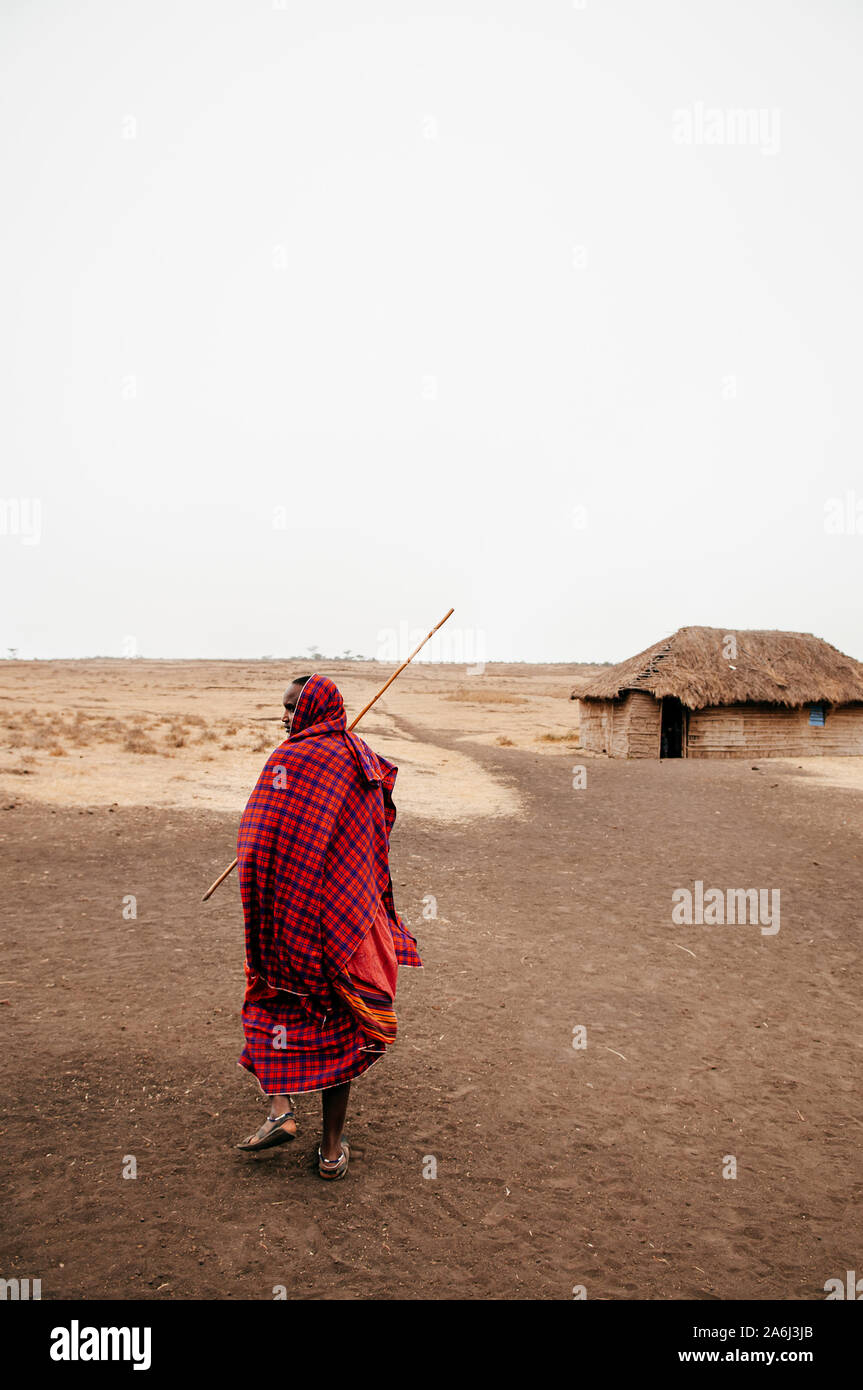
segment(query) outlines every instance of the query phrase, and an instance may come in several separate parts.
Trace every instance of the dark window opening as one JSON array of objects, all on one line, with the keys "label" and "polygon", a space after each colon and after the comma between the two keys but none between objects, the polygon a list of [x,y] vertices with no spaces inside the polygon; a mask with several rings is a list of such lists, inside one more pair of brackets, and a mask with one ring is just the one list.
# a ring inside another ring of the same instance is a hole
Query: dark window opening
[{"label": "dark window opening", "polygon": [[826,719],[826,707],[822,704],[812,704],[809,709],[809,723],[811,726],[824,727]]}]

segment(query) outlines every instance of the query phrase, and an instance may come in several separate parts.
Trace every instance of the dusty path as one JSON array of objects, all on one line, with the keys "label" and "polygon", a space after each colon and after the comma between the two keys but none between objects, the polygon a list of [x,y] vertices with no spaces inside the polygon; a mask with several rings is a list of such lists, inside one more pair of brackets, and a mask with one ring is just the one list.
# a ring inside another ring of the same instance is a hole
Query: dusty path
[{"label": "dusty path", "polygon": [[[348,1182],[324,1186],[311,1171],[319,1100],[304,1099],[296,1145],[252,1160],[231,1149],[260,1114],[252,1083],[237,1071],[242,946],[236,881],[203,908],[199,893],[232,851],[235,816],[132,808],[85,812],[18,803],[0,815],[15,882],[1,909],[7,939],[0,1017],[14,1033],[1,1116],[6,1180],[15,1227],[4,1239],[2,1274],[41,1277],[44,1296],[271,1298],[277,1284],[300,1298],[569,1298],[578,1284],[593,1298],[822,1298],[824,1281],[861,1265],[860,1036],[863,799],[858,791],[821,787],[770,765],[588,763],[588,788],[572,790],[570,757],[459,744],[494,774],[516,782],[528,817],[443,826],[402,815],[392,844],[397,903],[416,931],[427,969],[401,975],[398,1045],[356,1085],[348,1130],[355,1156]],[[756,926],[672,926],[671,891],[701,878],[708,884],[781,888],[780,933],[765,938]],[[125,894],[137,895],[138,920],[123,921]],[[421,920],[425,896],[436,896],[438,920]],[[736,1155],[739,1177],[722,1180],[724,1156]],[[572,1049],[575,1026],[588,1027],[587,1050]],[[122,1179],[124,1155],[136,1156],[138,1178]]]}]

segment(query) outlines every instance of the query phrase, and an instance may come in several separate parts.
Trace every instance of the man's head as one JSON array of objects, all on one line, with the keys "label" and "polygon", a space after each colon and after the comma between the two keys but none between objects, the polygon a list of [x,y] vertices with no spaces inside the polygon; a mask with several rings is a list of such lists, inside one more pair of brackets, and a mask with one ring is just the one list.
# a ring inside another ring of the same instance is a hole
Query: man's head
[{"label": "man's head", "polygon": [[283,699],[285,714],[282,720],[287,735],[290,735],[291,724],[296,707],[304,686],[311,679],[311,675],[304,675],[294,679],[285,692]]}]

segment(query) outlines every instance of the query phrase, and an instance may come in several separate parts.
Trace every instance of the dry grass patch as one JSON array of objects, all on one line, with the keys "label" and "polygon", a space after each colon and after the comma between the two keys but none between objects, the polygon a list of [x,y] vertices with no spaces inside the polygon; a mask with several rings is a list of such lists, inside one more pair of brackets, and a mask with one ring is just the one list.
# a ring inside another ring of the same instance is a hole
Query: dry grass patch
[{"label": "dry grass patch", "polygon": [[524,697],[503,692],[497,692],[487,689],[482,691],[465,688],[460,688],[453,692],[445,695],[442,698],[448,701],[471,703],[513,705],[525,705],[530,702]]}]

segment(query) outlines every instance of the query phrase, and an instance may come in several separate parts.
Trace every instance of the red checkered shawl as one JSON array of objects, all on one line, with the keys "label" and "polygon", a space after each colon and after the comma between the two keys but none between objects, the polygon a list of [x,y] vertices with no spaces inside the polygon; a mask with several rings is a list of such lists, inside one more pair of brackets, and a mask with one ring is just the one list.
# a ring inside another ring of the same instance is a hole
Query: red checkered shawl
[{"label": "red checkered shawl", "polygon": [[239,875],[245,919],[246,967],[272,987],[311,997],[325,1012],[339,1004],[332,986],[370,930],[381,900],[389,917],[398,964],[421,966],[416,943],[395,912],[388,860],[389,835],[396,816],[392,793],[398,768],[376,754],[360,737],[347,731],[343,700],[336,686],[326,677],[313,675],[302,689],[292,721],[290,737],[271,754],[243,813],[238,834]]}]

